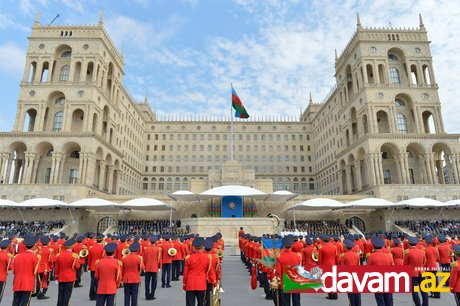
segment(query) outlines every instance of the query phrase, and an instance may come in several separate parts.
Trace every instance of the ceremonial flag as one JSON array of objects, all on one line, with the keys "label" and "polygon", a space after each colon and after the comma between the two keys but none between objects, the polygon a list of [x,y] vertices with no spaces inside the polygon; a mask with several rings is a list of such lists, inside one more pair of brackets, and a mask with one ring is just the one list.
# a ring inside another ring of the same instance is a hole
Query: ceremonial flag
[{"label": "ceremonial flag", "polygon": [[240,118],[249,118],[249,115],[241,101],[237,94],[235,90],[232,85],[232,107],[234,108],[235,112],[235,117]]},{"label": "ceremonial flag", "polygon": [[283,247],[282,240],[280,239],[263,239],[262,244],[263,249],[262,252],[262,260],[268,264],[274,265],[276,261],[276,258],[279,257],[280,251]]},{"label": "ceremonial flag", "polygon": [[296,291],[297,292],[310,289],[318,289],[322,287],[323,283],[321,279],[321,275],[322,271],[318,268],[312,270],[314,271],[307,271],[301,266],[288,266],[283,269],[283,289],[286,292]]}]

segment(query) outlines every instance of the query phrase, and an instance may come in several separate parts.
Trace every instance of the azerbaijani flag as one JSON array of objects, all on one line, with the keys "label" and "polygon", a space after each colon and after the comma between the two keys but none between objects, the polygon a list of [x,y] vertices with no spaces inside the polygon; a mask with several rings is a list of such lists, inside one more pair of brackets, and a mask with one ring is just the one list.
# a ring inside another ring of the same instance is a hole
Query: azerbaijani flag
[{"label": "azerbaijani flag", "polygon": [[280,251],[283,247],[282,240],[280,239],[263,239],[262,244],[263,249],[262,252],[262,260],[268,265],[274,266],[276,262],[276,258],[278,258],[280,253]]},{"label": "azerbaijani flag", "polygon": [[232,106],[235,110],[235,117],[240,118],[249,118],[249,115],[241,101],[237,94],[235,90],[232,85]]},{"label": "azerbaijani flag", "polygon": [[315,276],[310,272],[305,270],[302,266],[289,266],[283,268],[283,289],[285,293],[296,292],[308,292],[308,290],[312,289],[319,290],[323,285],[321,278],[321,272]]}]

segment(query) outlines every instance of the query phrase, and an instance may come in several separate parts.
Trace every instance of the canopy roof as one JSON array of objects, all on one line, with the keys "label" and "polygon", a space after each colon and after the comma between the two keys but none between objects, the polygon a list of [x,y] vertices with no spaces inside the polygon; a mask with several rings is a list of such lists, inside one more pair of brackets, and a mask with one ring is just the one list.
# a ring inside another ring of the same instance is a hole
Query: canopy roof
[{"label": "canopy roof", "polygon": [[221,186],[210,189],[203,192],[197,195],[200,200],[206,200],[212,198],[227,196],[238,196],[255,198],[257,200],[263,200],[267,198],[268,194],[256,189],[250,187],[244,186],[230,185],[225,186]]},{"label": "canopy roof", "polygon": [[194,193],[187,190],[179,190],[169,195],[169,197],[177,201],[195,201],[199,200],[198,197]]},{"label": "canopy roof", "polygon": [[285,202],[290,200],[298,196],[299,195],[286,190],[280,190],[275,192],[274,192],[268,196],[265,200],[265,201],[272,202]]},{"label": "canopy roof", "polygon": [[320,210],[339,209],[346,208],[350,206],[349,204],[345,204],[341,202],[332,199],[326,198],[314,198],[316,199],[311,199],[297,204],[287,210]]},{"label": "canopy roof", "polygon": [[68,207],[87,209],[96,209],[103,208],[109,210],[116,210],[117,208],[116,206],[117,204],[113,202],[104,199],[96,198],[88,198],[86,199],[82,199],[68,204]]},{"label": "canopy roof", "polygon": [[19,204],[10,200],[4,199],[0,199],[0,207],[4,208],[11,207],[17,207],[18,205]]},{"label": "canopy roof", "polygon": [[27,208],[41,208],[60,207],[64,207],[68,206],[68,204],[62,201],[52,199],[44,198],[34,198],[19,203],[17,206],[18,208],[22,207]]},{"label": "canopy roof", "polygon": [[450,203],[448,202],[444,203],[433,199],[427,198],[414,198],[412,199],[404,200],[396,203],[396,204],[403,205],[407,207],[420,208],[424,208],[443,207],[455,206],[458,204],[454,203]]},{"label": "canopy roof", "polygon": [[371,209],[386,208],[402,206],[400,204],[391,202],[387,200],[378,198],[364,198],[366,199],[362,199],[348,203],[346,204],[351,206],[348,208],[365,209]]},{"label": "canopy roof", "polygon": [[144,210],[155,210],[153,211],[162,210],[169,210],[171,209],[176,210],[175,208],[161,201],[151,198],[137,198],[125,202],[121,204],[117,204],[118,209],[119,208],[125,209]]}]

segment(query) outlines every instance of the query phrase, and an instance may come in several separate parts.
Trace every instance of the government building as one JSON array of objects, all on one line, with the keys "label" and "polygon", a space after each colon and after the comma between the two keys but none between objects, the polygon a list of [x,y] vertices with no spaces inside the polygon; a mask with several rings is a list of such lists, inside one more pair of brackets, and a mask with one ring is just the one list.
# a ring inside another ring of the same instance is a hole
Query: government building
[{"label": "government building", "polygon": [[[394,202],[417,197],[426,197],[443,201],[460,198],[460,150],[459,135],[447,134],[444,129],[437,83],[427,32],[421,17],[419,28],[364,28],[358,18],[355,32],[342,52],[335,54],[335,83],[332,90],[321,102],[309,100],[303,113],[284,118],[268,117],[262,120],[234,120],[234,160],[231,160],[231,126],[229,118],[191,117],[158,118],[148,101],[135,101],[124,84],[124,55],[118,51],[104,28],[103,19],[93,26],[42,25],[38,15],[30,33],[23,78],[20,85],[15,123],[12,131],[0,133],[0,197],[18,202],[33,198],[49,198],[70,202],[85,198],[102,198],[117,202],[137,197],[152,197],[177,204],[177,217],[190,218],[192,212],[167,197],[178,189],[198,193],[214,187],[233,184],[252,187],[267,193],[285,189],[298,195],[297,202],[319,195],[345,201],[367,197],[383,198]],[[272,209],[281,215],[293,203],[287,202]]]}]

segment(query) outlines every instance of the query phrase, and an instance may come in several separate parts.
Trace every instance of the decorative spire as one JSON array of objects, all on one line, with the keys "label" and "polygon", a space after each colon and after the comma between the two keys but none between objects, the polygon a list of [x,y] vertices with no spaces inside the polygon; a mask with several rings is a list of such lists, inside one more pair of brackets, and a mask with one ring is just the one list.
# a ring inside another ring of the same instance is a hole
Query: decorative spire
[{"label": "decorative spire", "polygon": [[34,25],[40,25],[40,11],[38,10],[36,14]]},{"label": "decorative spire", "polygon": [[337,61],[338,60],[338,56],[337,49],[335,49],[335,60]]},{"label": "decorative spire", "polygon": [[357,12],[357,27],[358,29],[362,29],[362,27],[360,19],[359,12]]},{"label": "decorative spire", "polygon": [[144,100],[144,104],[148,104],[148,99],[147,95],[145,95]]},{"label": "decorative spire", "polygon": [[104,14],[102,10],[101,9],[99,23],[97,24],[102,25],[103,24],[104,16]]},{"label": "decorative spire", "polygon": [[421,29],[424,28],[424,25],[421,13],[419,13],[419,21],[420,25],[419,25]]},{"label": "decorative spire", "polygon": [[309,95],[309,104],[312,104],[312,94],[310,90]]}]

